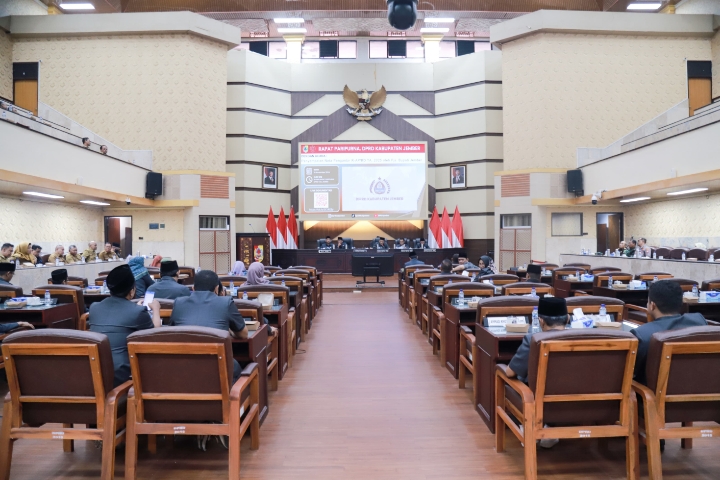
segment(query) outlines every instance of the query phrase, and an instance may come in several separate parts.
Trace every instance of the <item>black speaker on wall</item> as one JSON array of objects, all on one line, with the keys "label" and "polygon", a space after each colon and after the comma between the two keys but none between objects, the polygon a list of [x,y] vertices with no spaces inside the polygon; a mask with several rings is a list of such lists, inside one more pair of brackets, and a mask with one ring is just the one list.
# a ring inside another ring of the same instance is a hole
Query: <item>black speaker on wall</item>
[{"label": "black speaker on wall", "polygon": [[162,181],[163,177],[161,173],[149,172],[146,178],[146,191],[145,198],[153,199],[157,196],[162,195],[163,191],[163,183]]},{"label": "black speaker on wall", "polygon": [[577,196],[581,196],[584,194],[583,179],[582,171],[578,169],[573,170],[567,170],[567,184],[569,193],[573,193]]}]

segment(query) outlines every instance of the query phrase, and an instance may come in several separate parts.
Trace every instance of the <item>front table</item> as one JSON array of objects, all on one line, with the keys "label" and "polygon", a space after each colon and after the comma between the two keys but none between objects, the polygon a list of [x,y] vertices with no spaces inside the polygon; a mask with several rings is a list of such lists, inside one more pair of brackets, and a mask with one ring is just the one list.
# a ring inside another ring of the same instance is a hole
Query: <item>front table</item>
[{"label": "front table", "polygon": [[605,287],[593,287],[592,291],[593,295],[607,297],[616,298],[628,304],[644,307],[647,306],[649,290],[647,288],[643,289],[620,289]]},{"label": "front table", "polygon": [[244,339],[236,338],[232,338],[233,358],[242,364],[247,364],[253,362],[258,364],[260,423],[264,422],[269,410],[268,393],[267,368],[267,348],[268,330],[266,325],[262,324],[256,331],[248,331],[248,338]]},{"label": "front table", "polygon": [[35,327],[50,328],[76,329],[78,320],[77,307],[73,302],[68,304],[60,304],[48,306],[44,305],[34,306],[28,306],[21,308],[7,308],[4,304],[0,305],[0,323],[9,323],[23,321],[30,323]]}]

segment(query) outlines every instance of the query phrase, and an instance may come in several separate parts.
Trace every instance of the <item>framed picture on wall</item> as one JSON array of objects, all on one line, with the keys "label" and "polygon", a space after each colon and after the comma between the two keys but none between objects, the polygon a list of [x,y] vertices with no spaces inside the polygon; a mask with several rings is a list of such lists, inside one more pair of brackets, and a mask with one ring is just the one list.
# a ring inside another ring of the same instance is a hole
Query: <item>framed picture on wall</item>
[{"label": "framed picture on wall", "polygon": [[263,175],[262,182],[262,188],[267,189],[278,189],[278,168],[273,166],[263,165],[263,169],[262,174]]},{"label": "framed picture on wall", "polygon": [[459,189],[466,188],[466,165],[454,165],[450,167],[450,183],[452,189]]}]

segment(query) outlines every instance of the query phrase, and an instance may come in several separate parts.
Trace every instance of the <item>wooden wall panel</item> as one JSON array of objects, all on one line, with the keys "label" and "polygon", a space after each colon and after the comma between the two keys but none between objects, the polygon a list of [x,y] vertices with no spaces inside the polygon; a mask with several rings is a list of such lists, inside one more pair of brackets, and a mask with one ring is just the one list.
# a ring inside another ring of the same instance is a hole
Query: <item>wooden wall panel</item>
[{"label": "wooden wall panel", "polygon": [[516,175],[505,175],[501,177],[501,197],[504,198],[508,197],[529,196],[530,194],[530,183],[529,174],[520,174]]}]

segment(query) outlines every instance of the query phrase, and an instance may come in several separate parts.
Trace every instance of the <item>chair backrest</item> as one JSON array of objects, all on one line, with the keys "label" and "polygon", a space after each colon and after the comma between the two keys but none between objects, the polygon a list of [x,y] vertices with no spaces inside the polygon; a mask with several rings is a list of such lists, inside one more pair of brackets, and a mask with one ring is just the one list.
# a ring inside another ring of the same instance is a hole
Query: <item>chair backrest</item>
[{"label": "chair backrest", "polygon": [[[67,279],[66,284],[68,285],[86,288],[88,286],[88,282],[87,278],[71,276],[68,276]],[[48,284],[52,284],[52,278],[48,278],[47,281]]]},{"label": "chair backrest", "polygon": [[280,285],[284,282],[287,287],[292,291],[302,292],[305,280],[303,278],[295,276],[272,276],[267,278],[269,282],[276,285]]},{"label": "chair backrest", "polygon": [[648,281],[653,280],[656,276],[660,279],[666,279],[673,278],[672,274],[665,272],[647,272],[636,275],[635,279],[639,280]]},{"label": "chair backrest", "polygon": [[268,265],[270,266],[265,266],[264,269],[265,272],[275,272],[282,269],[280,268],[282,267]]},{"label": "chair backrest", "polygon": [[481,283],[486,280],[492,280],[494,285],[505,285],[513,283],[516,283],[520,281],[519,277],[515,275],[505,274],[492,274],[490,275],[485,275],[480,277],[478,281]]},{"label": "chair backrest", "polygon": [[439,274],[441,270],[435,269],[425,269],[427,270],[422,270],[414,272],[413,281],[413,287],[416,291],[420,289],[420,284],[421,280],[430,278]]},{"label": "chair backrest", "polygon": [[40,256],[43,263],[47,263],[49,258],[51,254],[44,254]]},{"label": "chair backrest", "polygon": [[708,259],[709,253],[708,255],[708,250],[704,249],[696,248],[694,248],[689,250],[686,254],[686,258],[696,258],[697,260],[704,261]]},{"label": "chair backrest", "polygon": [[236,286],[238,286],[243,283],[247,281],[247,276],[236,276],[228,275],[226,276],[219,276],[219,280],[224,287],[229,287],[231,282]]},{"label": "chair backrest", "polygon": [[56,298],[60,304],[69,303],[73,303],[77,306],[78,318],[85,313],[85,306],[83,288],[70,285],[46,285],[36,287],[32,290],[32,294],[39,297],[44,297],[46,291],[49,291],[51,298]]},{"label": "chair backrest", "polygon": [[662,257],[665,259],[671,259],[670,254],[672,250],[671,248],[667,247],[657,247],[654,252],[657,257],[658,258]]},{"label": "chair backrest", "polygon": [[[324,238],[320,239],[317,239],[316,244],[317,242],[317,248],[319,249],[323,247],[326,243],[326,239]],[[335,244],[334,240],[330,243],[334,246]]]},{"label": "chair backrest", "polygon": [[674,259],[680,259],[682,258],[682,254],[685,253],[687,259],[687,254],[690,250],[687,248],[674,248],[669,252],[669,258]]},{"label": "chair backrest", "polygon": [[13,285],[0,285],[0,298],[8,298],[23,297],[23,292],[22,287]]},{"label": "chair backrest", "polygon": [[160,305],[160,317],[163,319],[169,319],[171,318],[174,306],[174,299],[155,298]]},{"label": "chair backrest", "polygon": [[443,286],[447,284],[451,281],[454,282],[461,282],[463,283],[468,281],[468,277],[462,275],[454,274],[437,274],[430,277],[429,282],[428,289],[434,289],[437,287]]},{"label": "chair backrest", "polygon": [[476,321],[477,325],[482,326],[485,318],[488,316],[501,316],[514,315],[531,316],[534,308],[538,306],[539,298],[512,296],[499,296],[495,297],[482,299],[478,303]]},{"label": "chair backrest", "polygon": [[256,321],[262,322],[263,314],[263,308],[260,302],[251,300],[235,299],[234,302],[240,313],[244,317],[249,317]]},{"label": "chair backrest", "polygon": [[565,330],[540,332],[531,337],[528,367],[528,385],[535,395],[535,424],[554,423],[576,425],[612,425],[618,422],[623,426],[628,426],[631,420],[627,403],[630,399],[632,378],[637,348],[637,339],[630,332],[592,329],[569,329]]},{"label": "chair backrest", "polygon": [[228,332],[208,327],[164,327],[164,328],[139,331],[129,335],[127,339],[136,403],[137,422],[214,422],[229,423],[229,397],[233,373],[233,362],[231,338]]},{"label": "chair backrest", "polygon": [[516,282],[508,284],[502,286],[503,295],[510,296],[524,295],[532,293],[532,289],[534,288],[536,293],[540,298],[547,294],[554,295],[554,288],[549,285],[544,283],[528,282]]},{"label": "chair backrest", "polygon": [[289,268],[291,270],[301,270],[310,272],[312,277],[316,277],[317,275],[317,268],[312,266],[301,265],[297,265]]},{"label": "chair backrest", "polygon": [[588,271],[594,275],[607,272],[621,272],[621,269],[617,267],[602,266],[600,267],[593,267]]},{"label": "chair backrest", "polygon": [[554,286],[556,280],[560,279],[564,276],[573,275],[577,272],[581,274],[587,273],[583,267],[563,267],[555,269],[551,273],[552,277],[552,285]]},{"label": "chair backrest", "polygon": [[266,284],[264,285],[253,285],[251,286],[247,285],[238,287],[238,292],[247,292],[250,299],[254,299],[263,293],[270,293],[273,295],[274,299],[279,301],[281,305],[288,305],[289,301],[289,295],[290,289],[286,286],[271,284]]},{"label": "chair backrest", "polygon": [[667,422],[716,421],[720,418],[720,375],[715,374],[720,370],[720,327],[703,326],[654,333],[650,341],[646,366],[647,386],[655,393],[661,426]]},{"label": "chair backrest", "polygon": [[702,284],[701,290],[706,291],[720,290],[720,278],[716,279],[714,279],[703,281]]},{"label": "chair backrest", "polygon": [[414,275],[415,271],[423,269],[434,269],[435,267],[431,265],[421,264],[417,264],[419,265],[415,265],[404,267],[404,282],[409,288],[411,285],[411,275]]},{"label": "chair backrest", "polygon": [[609,272],[599,272],[594,275],[593,286],[607,286],[609,277],[612,277],[613,283],[617,281],[621,281],[623,283],[628,283],[634,279],[634,277],[632,274],[619,271],[613,271]]},{"label": "chair backrest", "polygon": [[463,290],[466,300],[473,296],[482,297],[490,297],[494,296],[495,292],[494,286],[475,282],[454,282],[451,284],[446,284],[443,289],[443,310],[445,304],[449,303],[453,298],[458,296],[460,288]]},{"label": "chair backrest", "polygon": [[109,340],[104,334],[66,329],[41,329],[18,332],[8,336],[3,342],[2,349],[14,411],[21,412],[20,424],[39,425],[49,423],[97,424],[100,429],[104,423],[105,395],[112,390],[114,376],[113,361]]},{"label": "chair backrest", "polygon": [[310,282],[312,277],[312,273],[306,270],[298,269],[292,268],[294,269],[287,269],[275,271],[272,275],[277,277],[290,276],[297,277],[301,278],[307,282]]},{"label": "chair backrest", "polygon": [[94,285],[97,286],[102,286],[106,280],[107,279],[107,275],[103,276],[101,276],[96,278],[94,282]]},{"label": "chair backrest", "polygon": [[[540,263],[536,265],[539,265],[542,269],[546,270],[551,271],[556,269],[560,267],[556,264],[550,263]],[[589,268],[589,264],[585,267]]]},{"label": "chair backrest", "polygon": [[699,282],[690,279],[676,278],[674,277],[666,280],[672,281],[678,283],[683,291],[684,292],[692,291],[693,286],[699,286]]},{"label": "chair backrest", "polygon": [[563,265],[562,269],[580,269],[588,271],[592,268],[591,265],[583,263],[568,263]]},{"label": "chair backrest", "polygon": [[600,307],[603,303],[606,307],[606,313],[614,315],[614,320],[619,322],[623,320],[623,315],[625,303],[621,300],[615,298],[589,295],[584,296],[570,297],[565,300],[566,301],[568,313],[572,314],[573,308],[582,308],[584,313],[588,313],[595,314],[599,313]]},{"label": "chair backrest", "polygon": [[194,284],[195,271],[195,267],[185,266],[179,266],[178,269],[178,274],[183,275],[188,275],[188,278],[184,280],[184,285],[190,285]]}]

